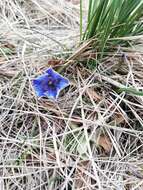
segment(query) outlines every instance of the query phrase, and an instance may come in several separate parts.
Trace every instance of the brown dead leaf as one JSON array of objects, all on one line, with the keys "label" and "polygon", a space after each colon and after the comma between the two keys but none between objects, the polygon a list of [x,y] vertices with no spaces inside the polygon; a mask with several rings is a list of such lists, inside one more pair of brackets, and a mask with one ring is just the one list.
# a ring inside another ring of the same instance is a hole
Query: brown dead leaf
[{"label": "brown dead leaf", "polygon": [[89,87],[86,91],[86,92],[89,96],[90,97],[94,100],[98,101],[102,100],[102,97],[99,95],[98,95],[96,91],[90,88]]},{"label": "brown dead leaf", "polygon": [[125,121],[124,117],[120,114],[119,114],[117,115],[116,116],[115,120],[117,125],[118,124],[125,122],[123,121]]},{"label": "brown dead leaf", "polygon": [[106,153],[109,153],[111,151],[112,145],[111,141],[110,141],[109,137],[108,137],[105,135],[100,135],[97,141],[98,146],[100,146],[104,149]]},{"label": "brown dead leaf", "polygon": [[115,118],[108,124],[113,125],[118,125],[124,122],[125,121],[124,117],[120,114],[116,114]]},{"label": "brown dead leaf", "polygon": [[11,49],[15,49],[15,46],[12,44],[8,42],[5,43],[1,46],[4,47]]},{"label": "brown dead leaf", "polygon": [[[58,109],[57,109],[53,103],[46,101],[45,101],[41,99],[40,101],[39,99],[40,104],[44,107],[48,109],[50,111],[51,111],[56,115],[60,117],[61,115],[61,114]],[[64,112],[62,112],[63,115],[68,115]]]},{"label": "brown dead leaf", "polygon": [[61,65],[65,63],[65,61],[61,59],[52,59],[48,61],[48,65],[52,66],[56,66]]},{"label": "brown dead leaf", "polygon": [[[84,161],[78,165],[80,166],[76,168],[74,176],[75,180],[75,184],[73,185],[75,185],[75,189],[82,189],[86,190],[86,186],[85,181],[87,182],[88,180],[88,176],[84,173],[84,169],[85,171],[87,169],[89,165],[89,161]],[[80,169],[81,167],[82,169],[83,170]]]},{"label": "brown dead leaf", "polygon": [[43,65],[36,70],[38,70],[37,74],[41,74],[43,72],[48,68],[46,67],[52,66],[52,67],[56,66],[60,66],[64,64],[65,64],[65,60],[61,59],[53,59],[55,58],[48,60],[48,62],[47,62]]}]

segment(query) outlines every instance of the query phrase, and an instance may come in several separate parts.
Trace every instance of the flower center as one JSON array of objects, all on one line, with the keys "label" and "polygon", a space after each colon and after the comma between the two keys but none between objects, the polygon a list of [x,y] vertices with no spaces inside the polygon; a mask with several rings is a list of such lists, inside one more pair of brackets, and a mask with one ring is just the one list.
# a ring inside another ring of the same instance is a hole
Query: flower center
[{"label": "flower center", "polygon": [[49,80],[48,83],[49,86],[53,85],[53,81],[51,80]]},{"label": "flower center", "polygon": [[48,79],[47,81],[43,81],[41,82],[42,88],[46,91],[50,88],[55,89],[56,85],[55,86],[55,81],[52,79]]}]

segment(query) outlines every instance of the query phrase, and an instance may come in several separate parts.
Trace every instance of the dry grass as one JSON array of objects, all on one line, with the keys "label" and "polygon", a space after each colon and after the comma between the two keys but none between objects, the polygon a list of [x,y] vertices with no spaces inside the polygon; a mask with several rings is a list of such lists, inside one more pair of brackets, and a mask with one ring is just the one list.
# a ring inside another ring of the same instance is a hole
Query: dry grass
[{"label": "dry grass", "polygon": [[[65,76],[69,78],[71,82],[71,86],[62,92],[57,102],[53,102],[48,99],[37,99],[32,87],[31,82],[34,77],[41,73],[49,66],[48,61],[53,57],[63,59],[71,55],[77,45],[77,39],[79,39],[79,6],[63,0],[30,0],[24,1],[4,0],[0,2],[1,11],[0,32],[1,37],[0,78],[0,183],[0,189],[5,190],[76,190],[91,190],[101,189],[110,190],[143,190],[143,129],[143,97],[130,94],[125,92],[119,93],[116,88],[123,85],[133,87],[137,90],[143,90],[143,61],[142,52],[138,52],[133,48],[132,50],[122,49],[118,50],[113,54],[108,53],[108,56],[102,60],[98,69],[91,71],[83,66],[83,63],[69,65],[63,72]],[[70,58],[77,58],[82,61],[83,57],[87,58],[92,57],[96,58],[95,54],[89,53],[83,53],[80,49],[81,57],[77,51],[75,55]],[[124,58],[121,53],[126,51]]]}]

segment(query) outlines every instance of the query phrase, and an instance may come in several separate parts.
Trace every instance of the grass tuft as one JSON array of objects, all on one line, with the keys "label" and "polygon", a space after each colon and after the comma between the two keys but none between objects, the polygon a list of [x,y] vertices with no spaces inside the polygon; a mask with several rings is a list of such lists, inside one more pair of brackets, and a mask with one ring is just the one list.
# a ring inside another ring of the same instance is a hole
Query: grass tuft
[{"label": "grass tuft", "polygon": [[[107,50],[107,46],[109,45],[110,49],[115,46],[120,44],[120,46],[123,44],[129,45],[129,44],[121,39],[116,39],[118,38],[127,37],[129,38],[134,36],[138,36],[143,34],[143,24],[141,20],[143,16],[142,9],[143,11],[143,0],[111,0],[89,0],[88,16],[87,21],[87,25],[86,29],[81,38],[83,42],[84,41],[87,40],[91,38],[95,38],[97,42],[95,45],[97,50],[102,52]],[[82,14],[82,9],[80,12],[81,17],[83,17]],[[82,18],[81,21],[80,25],[82,25]]]}]

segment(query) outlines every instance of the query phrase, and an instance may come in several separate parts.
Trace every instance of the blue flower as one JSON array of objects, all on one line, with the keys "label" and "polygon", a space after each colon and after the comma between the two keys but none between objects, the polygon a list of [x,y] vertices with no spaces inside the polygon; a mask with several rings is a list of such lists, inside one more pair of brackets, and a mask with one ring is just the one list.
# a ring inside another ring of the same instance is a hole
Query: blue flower
[{"label": "blue flower", "polygon": [[69,85],[69,80],[65,78],[51,68],[47,69],[49,70],[46,70],[44,74],[40,76],[33,80],[33,86],[35,90],[38,97],[47,97],[53,99],[57,99],[58,95],[59,95],[60,91]]}]

